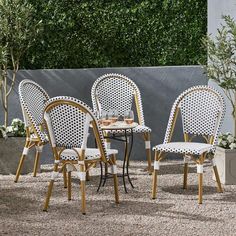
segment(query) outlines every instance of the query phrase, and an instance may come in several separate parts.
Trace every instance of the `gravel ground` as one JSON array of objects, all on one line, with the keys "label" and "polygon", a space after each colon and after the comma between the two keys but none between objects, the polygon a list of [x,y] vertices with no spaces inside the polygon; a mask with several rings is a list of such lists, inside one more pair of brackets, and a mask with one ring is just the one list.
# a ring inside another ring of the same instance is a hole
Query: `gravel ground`
[{"label": "gravel ground", "polygon": [[[204,186],[203,205],[197,204],[197,177],[195,165],[191,164],[189,170],[189,183],[188,190],[182,190],[183,170],[182,162],[176,161],[168,161],[162,163],[159,178],[158,198],[155,200],[151,200],[151,177],[144,170],[146,163],[140,162],[131,162],[130,173],[136,189],[132,189],[128,184],[128,194],[125,195],[121,180],[119,185],[120,199],[120,205],[114,204],[113,182],[110,178],[98,194],[96,190],[99,180],[99,169],[93,169],[91,180],[87,182],[87,213],[85,216],[80,213],[80,204],[79,183],[76,178],[73,179],[72,194],[72,201],[67,202],[67,190],[63,188],[63,179],[59,178],[55,183],[48,213],[42,211],[45,194],[50,176],[51,166],[45,166],[43,172],[35,178],[30,175],[21,176],[19,184],[14,183],[14,176],[9,176],[0,175],[0,235],[114,235],[203,235],[228,235],[226,236],[236,235],[236,186],[224,186],[224,193],[217,193],[215,183],[212,179],[212,170],[208,164],[204,170]],[[122,162],[118,162],[119,166]]]}]

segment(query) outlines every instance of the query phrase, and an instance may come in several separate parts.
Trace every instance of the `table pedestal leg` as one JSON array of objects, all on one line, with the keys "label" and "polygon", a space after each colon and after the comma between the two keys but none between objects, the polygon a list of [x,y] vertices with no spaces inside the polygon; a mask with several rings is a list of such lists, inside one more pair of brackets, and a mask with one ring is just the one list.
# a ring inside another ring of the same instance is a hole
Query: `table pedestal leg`
[{"label": "table pedestal leg", "polygon": [[[124,137],[126,139],[122,142],[125,142],[125,150],[123,163],[122,172],[122,176],[125,193],[128,193],[126,186],[126,182],[125,177],[127,176],[129,182],[132,188],[134,188],[134,186],[129,175],[129,162],[132,149],[133,145],[133,133],[131,129],[130,133],[131,131],[130,140],[130,144],[129,146],[129,141],[126,129]],[[108,168],[107,163],[105,163],[105,172],[103,176],[103,165],[101,161],[100,163],[101,175],[99,185],[97,189],[97,193],[100,190],[101,186],[104,186],[108,177],[109,177]],[[121,140],[120,138],[119,140]],[[115,137],[114,138],[115,140]]]},{"label": "table pedestal leg", "polygon": [[134,187],[131,181],[129,174],[129,162],[132,149],[133,143],[133,133],[131,129],[131,137],[129,151],[127,158],[126,170],[128,179],[130,184],[133,189]]}]

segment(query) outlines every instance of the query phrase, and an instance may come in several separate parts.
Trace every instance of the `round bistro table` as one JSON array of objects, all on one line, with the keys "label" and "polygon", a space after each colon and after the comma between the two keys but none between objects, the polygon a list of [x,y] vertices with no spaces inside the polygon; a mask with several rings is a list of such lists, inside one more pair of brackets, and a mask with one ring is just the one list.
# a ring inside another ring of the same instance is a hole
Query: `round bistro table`
[{"label": "round bistro table", "polygon": [[[126,194],[127,193],[126,182],[125,177],[127,177],[130,184],[133,189],[135,187],[134,186],[131,181],[129,174],[129,162],[133,144],[133,130],[137,125],[138,127],[138,123],[134,122],[130,124],[125,123],[127,122],[122,121],[118,121],[116,122],[106,126],[101,124],[101,128],[104,132],[104,138],[107,139],[111,139],[123,142],[125,143],[125,150],[123,162],[122,174],[117,176],[123,178],[123,183]],[[101,176],[99,185],[97,191],[99,191],[100,187],[105,185],[107,178],[109,178],[110,174],[110,172],[109,174],[106,166],[105,169],[105,173],[103,176],[103,167],[101,162]]]}]

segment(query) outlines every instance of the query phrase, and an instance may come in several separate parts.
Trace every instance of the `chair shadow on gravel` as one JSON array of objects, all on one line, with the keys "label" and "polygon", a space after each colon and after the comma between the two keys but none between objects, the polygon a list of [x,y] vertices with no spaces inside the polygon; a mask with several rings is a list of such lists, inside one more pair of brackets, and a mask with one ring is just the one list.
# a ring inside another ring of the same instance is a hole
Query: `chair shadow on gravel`
[{"label": "chair shadow on gravel", "polygon": [[6,218],[8,217],[12,219],[13,218],[14,218],[18,219],[22,213],[23,216],[27,210],[27,212],[28,212],[32,210],[32,212],[37,209],[38,206],[41,206],[41,201],[36,200],[41,198],[40,197],[41,192],[36,192],[38,193],[38,197],[36,196],[32,199],[24,194],[24,195],[19,193],[24,193],[31,190],[28,190],[30,189],[23,187],[21,187],[14,190],[12,189],[1,189],[0,196],[0,218],[2,217]]},{"label": "chair shadow on gravel", "polygon": [[[113,217],[117,215],[134,215],[147,216],[156,215],[157,212],[165,211],[170,208],[174,206],[173,204],[163,203],[149,202],[122,200],[120,200],[120,204],[116,205],[113,198],[108,200],[95,200],[87,199],[86,203],[87,207],[87,216],[95,214],[99,214],[102,213],[110,215]],[[78,218],[80,211],[80,205],[81,203],[79,199],[75,201],[69,202],[65,204],[58,204],[50,207],[50,211],[54,211],[56,207],[60,212],[61,216],[65,215],[65,218],[69,211],[71,218],[73,215]]]},{"label": "chair shadow on gravel", "polygon": [[[182,174],[183,176],[184,170],[184,166],[183,164],[179,164],[175,163],[177,164],[163,165],[162,166],[161,164],[160,169],[158,172],[159,175],[167,175]],[[196,173],[196,166],[191,166],[189,165],[188,169],[188,173]]]},{"label": "chair shadow on gravel", "polygon": [[165,217],[168,217],[172,219],[183,219],[196,221],[207,222],[207,221],[210,222],[221,222],[223,221],[217,218],[204,216],[205,215],[195,214],[189,213],[181,211],[177,211],[167,210],[166,212],[167,214],[171,214],[171,216],[165,215]]},{"label": "chair shadow on gravel", "polygon": [[[183,185],[178,185],[163,187],[161,187],[162,191],[167,192],[173,194],[191,195],[197,195],[198,193],[198,186],[197,184],[195,185],[188,185],[188,187],[187,189],[183,189]],[[217,191],[217,187],[209,186],[203,186],[203,194],[205,195],[209,195],[213,194],[218,193]]]},{"label": "chair shadow on gravel", "polygon": [[216,196],[217,197],[211,200],[216,201],[223,203],[221,202],[226,202],[227,205],[228,202],[232,203],[236,203],[236,196],[235,192],[224,192],[220,194]]},{"label": "chair shadow on gravel", "polygon": [[[160,171],[159,169],[158,174],[163,175],[179,174],[183,174],[184,172],[184,166],[183,164],[179,164],[175,163],[176,164],[170,164],[166,165],[161,163],[160,166]],[[136,166],[132,166],[131,164],[130,169],[131,176],[133,173],[132,174],[132,169],[139,169],[140,173],[135,173],[135,175],[144,175],[148,174],[146,168],[144,167]],[[188,169],[188,173],[196,173],[196,166],[192,165],[189,165]]]},{"label": "chair shadow on gravel", "polygon": [[163,203],[159,203],[155,201],[153,202],[132,201],[124,200],[126,201],[121,201],[119,205],[116,205],[112,200],[106,201],[108,200],[87,200],[87,212],[86,216],[80,215],[80,201],[72,202],[72,204],[68,203],[69,204],[61,204],[56,206],[52,206],[49,211],[55,211],[55,210],[59,211],[62,218],[67,217],[69,213],[71,218],[75,217],[79,220],[81,220],[99,215],[109,215],[114,218],[114,222],[117,216],[118,220],[123,215],[141,216],[156,217],[161,217],[171,219],[181,219],[197,221],[206,222],[221,222],[221,220],[212,217],[208,217],[200,214],[196,214],[175,210],[171,210],[172,207],[174,207],[174,204]]}]

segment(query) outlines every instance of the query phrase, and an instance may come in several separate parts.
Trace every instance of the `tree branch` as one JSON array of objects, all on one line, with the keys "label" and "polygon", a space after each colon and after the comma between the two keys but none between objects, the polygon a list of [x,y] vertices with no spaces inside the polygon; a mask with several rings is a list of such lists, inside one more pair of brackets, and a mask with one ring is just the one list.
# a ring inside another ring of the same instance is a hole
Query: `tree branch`
[{"label": "tree branch", "polygon": [[15,84],[16,76],[16,74],[19,68],[19,64],[18,61],[15,61],[12,48],[11,49],[11,58],[13,66],[13,72],[11,84],[9,89],[6,94],[6,96],[7,98],[10,94]]}]

